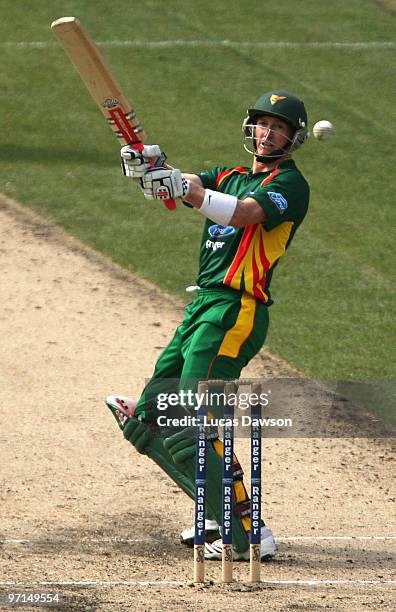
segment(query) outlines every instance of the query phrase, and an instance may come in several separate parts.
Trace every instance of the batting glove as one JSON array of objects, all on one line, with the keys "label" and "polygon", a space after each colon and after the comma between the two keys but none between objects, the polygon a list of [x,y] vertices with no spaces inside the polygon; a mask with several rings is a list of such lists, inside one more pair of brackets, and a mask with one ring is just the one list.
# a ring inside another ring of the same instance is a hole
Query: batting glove
[{"label": "batting glove", "polygon": [[145,172],[152,166],[153,166],[161,155],[161,151],[159,145],[145,145],[141,151],[136,150],[131,146],[128,145],[121,148],[121,165],[123,173],[126,176],[133,179],[141,179]]},{"label": "batting glove", "polygon": [[169,169],[162,167],[158,168],[153,168],[146,171],[141,180],[141,185],[145,198],[151,200],[155,199],[162,200],[181,198],[185,197],[188,193],[189,189],[189,183],[187,179],[183,178],[180,170],[176,169]]}]

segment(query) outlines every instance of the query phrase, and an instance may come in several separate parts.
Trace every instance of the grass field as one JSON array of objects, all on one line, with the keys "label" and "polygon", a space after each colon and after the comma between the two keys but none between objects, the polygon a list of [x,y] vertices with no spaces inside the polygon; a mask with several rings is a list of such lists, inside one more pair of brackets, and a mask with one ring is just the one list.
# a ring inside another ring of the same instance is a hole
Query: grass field
[{"label": "grass field", "polygon": [[91,30],[136,108],[153,142],[159,142],[173,165],[190,172],[220,164],[249,164],[249,157],[242,150],[240,127],[247,106],[265,91],[276,86],[292,90],[306,101],[311,125],[323,117],[336,123],[337,135],[330,143],[309,142],[295,158],[312,186],[311,211],[274,278],[273,291],[277,304],[271,310],[270,348],[293,365],[316,378],[379,379],[394,377],[394,254],[395,200],[392,185],[395,119],[394,90],[395,14],[389,1],[388,10],[369,0],[279,0],[274,4],[228,0],[189,2],[148,0],[134,3],[45,0],[2,0],[3,18],[0,27],[2,77],[1,191],[61,224],[71,233],[121,264],[180,296],[186,285],[194,283],[202,222],[200,216],[182,206],[173,215],[158,205],[150,204],[120,175],[117,145],[77,74],[50,31],[50,22],[60,16],[74,14]]}]

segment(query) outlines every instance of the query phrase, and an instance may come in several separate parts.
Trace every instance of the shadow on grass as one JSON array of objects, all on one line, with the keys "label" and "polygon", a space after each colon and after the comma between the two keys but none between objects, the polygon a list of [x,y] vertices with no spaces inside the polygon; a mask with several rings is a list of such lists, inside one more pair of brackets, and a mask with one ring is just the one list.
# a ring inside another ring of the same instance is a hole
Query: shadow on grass
[{"label": "shadow on grass", "polygon": [[103,151],[99,148],[90,148],[68,149],[56,147],[53,148],[21,145],[2,143],[0,146],[0,160],[7,162],[53,163],[53,164],[68,162],[93,164],[103,166],[113,166],[117,157],[117,151]]}]

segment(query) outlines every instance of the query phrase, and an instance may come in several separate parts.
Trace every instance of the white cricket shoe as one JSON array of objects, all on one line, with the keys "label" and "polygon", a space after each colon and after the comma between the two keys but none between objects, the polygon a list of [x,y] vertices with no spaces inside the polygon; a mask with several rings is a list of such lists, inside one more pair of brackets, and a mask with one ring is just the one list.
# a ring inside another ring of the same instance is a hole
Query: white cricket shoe
[{"label": "white cricket shoe", "polygon": [[[218,524],[216,520],[205,519],[205,538],[207,542],[213,542],[219,538],[220,533]],[[192,527],[182,531],[180,535],[180,542],[185,545],[189,547],[193,547],[194,543],[194,535],[195,531],[194,527]]]},{"label": "white cricket shoe", "polygon": [[[277,553],[277,547],[271,530],[266,527],[261,527],[261,561],[270,561]],[[205,559],[220,560],[222,559],[222,540],[218,539],[212,543],[206,542],[205,545]],[[250,556],[250,551],[249,548],[243,552],[238,552],[234,550],[233,555],[233,560],[238,561],[248,561]]]}]

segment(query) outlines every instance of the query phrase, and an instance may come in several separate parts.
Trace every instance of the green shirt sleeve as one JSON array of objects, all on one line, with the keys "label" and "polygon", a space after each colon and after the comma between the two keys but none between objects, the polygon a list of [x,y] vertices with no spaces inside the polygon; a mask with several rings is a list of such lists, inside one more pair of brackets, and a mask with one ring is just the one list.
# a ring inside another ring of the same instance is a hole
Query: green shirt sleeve
[{"label": "green shirt sleeve", "polygon": [[252,197],[258,202],[268,217],[263,224],[267,232],[285,221],[290,221],[300,224],[307,212],[309,200],[309,188],[308,184],[302,175],[297,170],[289,169],[282,171],[275,179],[268,184],[248,193],[246,197]]},{"label": "green shirt sleeve", "polygon": [[226,170],[226,167],[217,167],[197,174],[202,182],[204,188],[209,189],[216,190],[216,183],[218,175],[223,171]]}]

